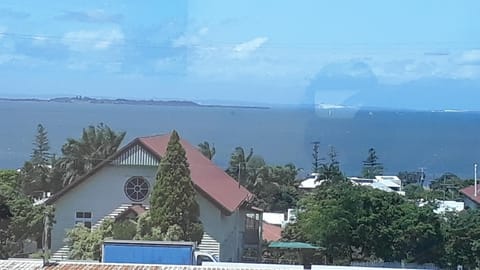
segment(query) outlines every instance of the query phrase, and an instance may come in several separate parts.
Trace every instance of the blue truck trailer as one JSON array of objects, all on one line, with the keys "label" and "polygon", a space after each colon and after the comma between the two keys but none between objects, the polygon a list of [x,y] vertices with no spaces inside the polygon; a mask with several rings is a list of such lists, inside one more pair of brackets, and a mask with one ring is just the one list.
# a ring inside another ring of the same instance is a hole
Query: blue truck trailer
[{"label": "blue truck trailer", "polygon": [[127,263],[150,264],[163,264],[186,265],[197,265],[195,254],[196,243],[191,242],[178,242],[156,241],[142,241],[110,240],[104,240],[102,247],[102,262],[109,263]]}]

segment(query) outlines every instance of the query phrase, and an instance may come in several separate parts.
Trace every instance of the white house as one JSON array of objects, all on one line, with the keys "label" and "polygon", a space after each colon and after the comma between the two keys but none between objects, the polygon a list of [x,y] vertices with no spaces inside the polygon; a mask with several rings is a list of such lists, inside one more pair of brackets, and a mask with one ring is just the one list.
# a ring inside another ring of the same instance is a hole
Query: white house
[{"label": "white house", "polygon": [[[356,185],[369,186],[373,188],[382,190],[388,192],[395,192],[401,195],[406,195],[401,189],[401,180],[396,176],[375,176],[375,178],[373,179],[354,177],[347,177],[351,182]],[[325,180],[320,180],[320,174],[316,173],[313,173],[310,175],[300,183],[299,188],[303,190],[312,190],[321,185]]]},{"label": "white house", "polygon": [[[137,138],[111,156],[85,175],[76,180],[71,184],[49,198],[46,203],[55,206],[55,221],[51,233],[51,249],[54,254],[54,259],[65,258],[69,250],[64,241],[67,230],[71,229],[78,223],[82,223],[87,227],[94,229],[107,217],[116,217],[135,206],[140,205],[147,210],[149,206],[149,196],[153,187],[160,159],[164,154],[171,134]],[[200,208],[200,219],[205,231],[200,250],[219,254],[221,261],[239,261],[245,248],[259,248],[261,232],[261,210],[251,206],[253,195],[211,161],[202,155],[197,148],[184,140],[180,141],[185,150],[191,173],[191,177],[196,191],[196,199]]]}]

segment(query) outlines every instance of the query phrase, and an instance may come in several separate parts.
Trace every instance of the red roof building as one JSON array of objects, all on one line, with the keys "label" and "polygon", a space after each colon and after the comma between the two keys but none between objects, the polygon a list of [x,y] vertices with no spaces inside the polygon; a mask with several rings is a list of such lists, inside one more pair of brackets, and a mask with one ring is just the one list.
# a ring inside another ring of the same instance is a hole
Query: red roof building
[{"label": "red roof building", "polygon": [[474,185],[461,189],[460,192],[464,198],[465,207],[474,209],[479,207],[480,205],[480,185],[477,185],[477,194],[475,194],[475,187]]},{"label": "red roof building", "polygon": [[[49,198],[46,203],[55,206],[55,223],[52,229],[52,250],[57,258],[65,258],[66,254],[61,252],[69,249],[64,242],[65,232],[79,223],[95,229],[107,218],[120,218],[137,214],[141,214],[142,209],[148,209],[150,193],[156,179],[156,175],[161,158],[165,155],[170,136],[170,134],[136,138],[113,155],[102,162],[86,174]],[[199,248],[204,251],[214,253],[219,253],[222,260],[239,261],[243,248],[250,248],[259,246],[260,240],[258,236],[259,225],[246,226],[246,217],[254,215],[261,226],[260,210],[251,206],[253,195],[205,156],[194,146],[181,138],[180,142],[185,150],[192,181],[197,192],[196,198],[200,208],[200,219],[204,227],[205,233]],[[256,240],[251,238],[257,234]]]}]

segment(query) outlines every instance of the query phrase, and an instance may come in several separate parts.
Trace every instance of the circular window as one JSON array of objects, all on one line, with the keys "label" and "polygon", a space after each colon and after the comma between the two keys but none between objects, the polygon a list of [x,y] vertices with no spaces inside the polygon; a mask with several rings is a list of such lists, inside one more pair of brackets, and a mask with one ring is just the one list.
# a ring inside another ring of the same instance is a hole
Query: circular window
[{"label": "circular window", "polygon": [[148,182],[145,178],[141,177],[133,177],[126,181],[124,188],[126,196],[131,200],[135,202],[139,202],[144,200],[147,196],[149,192],[149,184]]}]

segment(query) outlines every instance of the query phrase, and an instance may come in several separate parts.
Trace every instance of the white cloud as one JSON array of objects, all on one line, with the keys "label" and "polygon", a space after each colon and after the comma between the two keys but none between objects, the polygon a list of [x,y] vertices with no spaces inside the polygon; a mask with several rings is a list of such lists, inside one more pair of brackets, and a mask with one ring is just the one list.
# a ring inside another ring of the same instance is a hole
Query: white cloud
[{"label": "white cloud", "polygon": [[90,31],[84,30],[69,32],[63,36],[62,43],[69,47],[71,50],[78,51],[100,50],[104,50],[108,49],[113,46],[123,43],[124,39],[124,35],[122,31],[115,28],[114,29],[104,30]]},{"label": "white cloud", "polygon": [[460,57],[460,63],[465,64],[480,64],[480,49],[473,49],[475,50],[464,51]]},{"label": "white cloud", "polygon": [[2,34],[7,32],[7,28],[3,26],[0,26],[0,39],[1,39],[6,35]]},{"label": "white cloud", "polygon": [[242,58],[248,56],[259,48],[266,42],[268,41],[268,37],[258,37],[243,43],[237,44],[239,45],[234,46],[233,50],[234,54],[234,57],[237,57]]},{"label": "white cloud", "polygon": [[209,29],[206,27],[204,27],[192,34],[184,34],[177,38],[172,41],[172,46],[176,48],[180,47],[184,47],[195,46],[199,44],[201,40],[202,36],[204,36],[208,33]]}]

